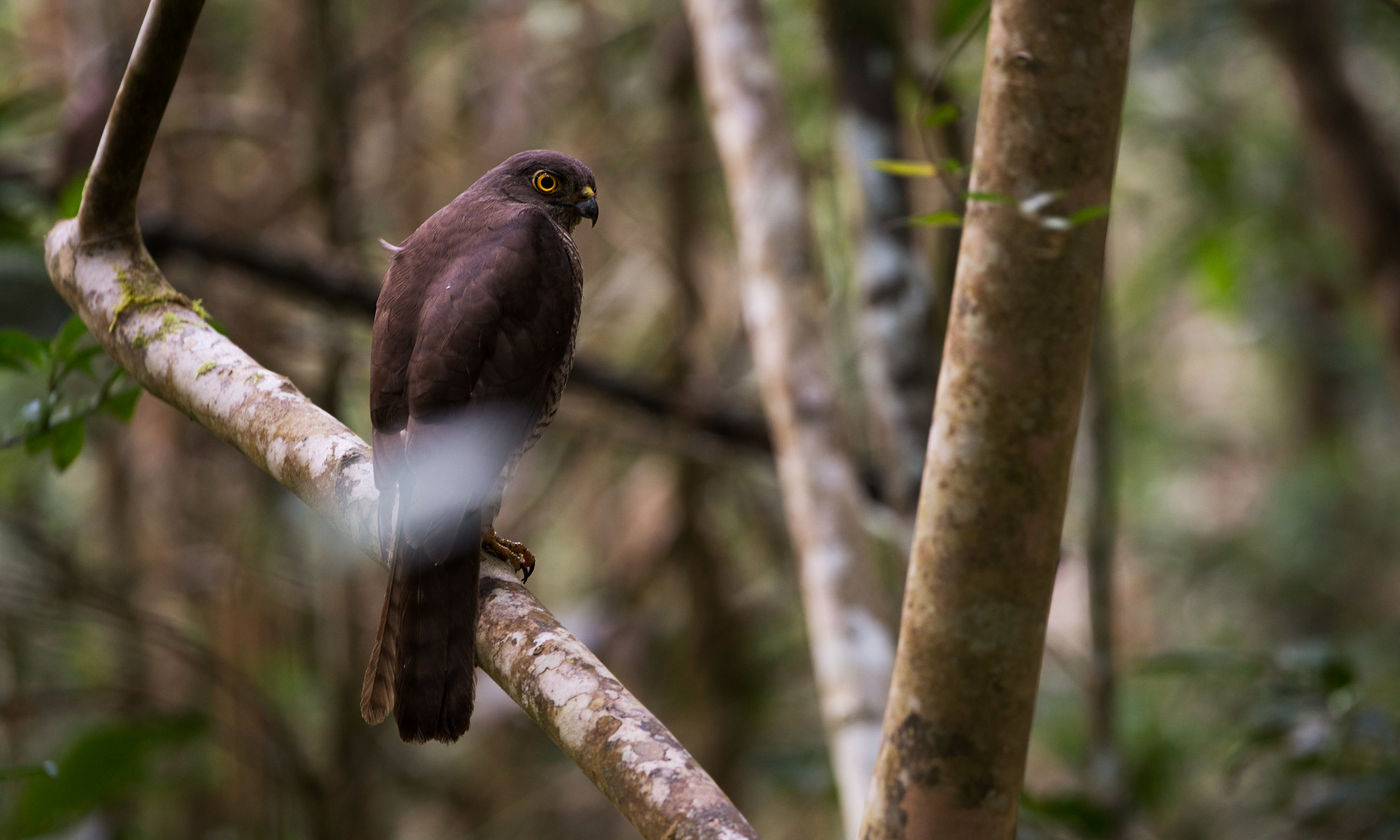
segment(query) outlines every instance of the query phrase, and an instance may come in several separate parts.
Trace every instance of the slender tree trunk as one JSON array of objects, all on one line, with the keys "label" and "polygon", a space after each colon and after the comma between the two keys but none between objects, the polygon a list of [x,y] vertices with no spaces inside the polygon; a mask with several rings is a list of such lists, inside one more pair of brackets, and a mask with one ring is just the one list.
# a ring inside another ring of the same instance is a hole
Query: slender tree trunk
[{"label": "slender tree trunk", "polygon": [[992,7],[971,181],[973,194],[1000,194],[1015,199],[969,201],[919,508],[895,668],[879,760],[863,829],[865,838],[1013,838],[1051,595],[1057,564],[1070,465],[1101,282],[1106,222],[1102,219],[1071,227],[1046,220],[1044,201],[1062,218],[1109,201],[1127,65],[1132,0],[996,0]]},{"label": "slender tree trunk", "polygon": [[907,180],[875,168],[874,160],[903,158],[894,89],[898,63],[897,8],[892,0],[823,0],[823,14],[832,55],[838,96],[839,152],[856,194],[857,258],[855,272],[859,290],[857,317],[860,368],[875,447],[884,481],[884,497],[894,509],[912,516],[922,472],[938,368],[933,311],[933,282],[923,256],[916,250],[909,219],[911,213]]},{"label": "slender tree trunk", "polygon": [[[711,537],[712,512],[706,496],[706,484],[714,472],[711,466],[684,455],[676,460],[676,481],[683,517],[669,555],[684,575],[690,604],[692,649],[703,693],[702,706],[707,709],[704,751],[696,751],[720,787],[733,795],[743,790],[738,783],[741,753],[753,739],[752,703],[755,685],[748,662],[744,619],[734,602],[737,581],[723,548]],[[676,339],[662,364],[679,394],[702,394],[704,348],[700,342],[704,300],[695,268],[697,244],[694,201],[701,189],[700,168],[694,152],[705,148],[705,131],[688,27],[680,10],[663,25],[654,46],[656,76],[665,94],[664,106],[667,127],[656,156],[662,163],[665,202],[661,224],[675,290],[674,318]]]},{"label": "slender tree trunk", "polygon": [[1298,106],[1301,122],[1319,186],[1354,250],[1361,279],[1379,314],[1389,357],[1392,383],[1400,394],[1400,228],[1400,176],[1395,167],[1394,146],[1385,142],[1346,68],[1332,4],[1321,0],[1242,0],[1261,34],[1283,64]]},{"label": "slender tree trunk", "polygon": [[1115,605],[1115,546],[1118,530],[1118,445],[1116,429],[1116,361],[1107,300],[1100,308],[1100,321],[1094,338],[1086,404],[1089,414],[1090,465],[1088,510],[1087,569],[1090,630],[1090,661],[1087,704],[1089,731],[1088,788],[1112,818],[1104,836],[1107,840],[1122,837],[1129,806],[1122,758],[1117,736],[1118,686],[1114,627]]},{"label": "slender tree trunk", "polygon": [[744,319],[773,441],[788,528],[798,556],[804,609],[826,734],[848,837],[855,833],[879,742],[879,723],[892,661],[892,643],[886,620],[888,609],[876,584],[858,505],[862,492],[840,419],[824,334],[824,313],[804,184],[756,0],[687,0],[702,92],[709,106],[712,130],[723,167],[738,244]]}]

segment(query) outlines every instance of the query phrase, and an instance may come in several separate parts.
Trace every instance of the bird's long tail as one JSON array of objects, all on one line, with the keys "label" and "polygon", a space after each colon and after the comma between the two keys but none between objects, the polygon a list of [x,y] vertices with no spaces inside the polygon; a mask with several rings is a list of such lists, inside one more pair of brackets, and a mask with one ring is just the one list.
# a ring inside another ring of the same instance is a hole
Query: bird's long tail
[{"label": "bird's long tail", "polygon": [[474,641],[478,599],[481,523],[480,512],[471,512],[463,519],[452,549],[435,562],[424,549],[408,545],[399,526],[395,528],[391,575],[382,608],[378,632],[364,679],[361,700],[361,715],[370,725],[382,722],[393,708],[401,739],[416,743],[434,739],[447,743],[457,740],[468,728],[474,704]]}]

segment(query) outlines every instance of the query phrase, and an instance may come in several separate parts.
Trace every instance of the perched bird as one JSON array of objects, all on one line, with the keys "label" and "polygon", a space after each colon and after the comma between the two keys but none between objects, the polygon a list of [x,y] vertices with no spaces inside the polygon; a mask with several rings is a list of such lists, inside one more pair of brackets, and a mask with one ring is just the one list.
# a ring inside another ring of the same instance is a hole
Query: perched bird
[{"label": "perched bird", "polygon": [[474,703],[475,633],[480,555],[484,547],[509,560],[528,577],[534,561],[523,545],[499,538],[492,527],[506,486],[519,459],[552,418],[571,369],[582,290],[582,268],[571,234],[582,219],[597,221],[594,173],[580,161],[558,152],[533,149],[507,158],[424,223],[396,249],[378,299],[372,337],[370,389],[374,476],[380,495],[380,548],[391,570],[376,638],[363,684],[360,713],[369,724],[378,724],[394,709],[400,736],[408,742],[455,741],[468,727]]}]

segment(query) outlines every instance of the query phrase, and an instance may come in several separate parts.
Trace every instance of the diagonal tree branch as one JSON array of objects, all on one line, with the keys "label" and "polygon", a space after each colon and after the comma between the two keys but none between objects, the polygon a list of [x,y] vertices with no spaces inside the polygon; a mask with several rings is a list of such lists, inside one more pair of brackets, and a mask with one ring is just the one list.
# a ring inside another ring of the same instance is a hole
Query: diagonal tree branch
[{"label": "diagonal tree branch", "polygon": [[[154,133],[171,92],[199,10],[199,2],[153,0],[120,91],[77,219],[58,223],[46,238],[46,263],[55,286],[106,349],[137,381],[233,446],[334,523],[368,554],[377,555],[375,496],[368,446],[337,420],[311,403],[287,378],[266,369],[204,322],[202,309],[171,287],[149,256],[135,225],[134,201]],[[757,835],[714,782],[661,723],[497,561],[489,561],[484,570],[477,646],[479,662],[648,838],[753,838]]]},{"label": "diagonal tree branch", "polygon": [[[376,495],[367,445],[329,414],[312,404],[286,377],[266,369],[203,321],[198,310],[163,279],[137,239],[82,245],[73,220],[58,224],[46,239],[47,262],[56,287],[107,350],[143,386],[219,436],[333,522],[365,553],[377,555]],[[484,571],[477,643],[479,663],[586,773],[647,838],[756,837],[746,821],[673,735],[622,686],[583,644],[554,620],[502,563],[492,561]]]}]

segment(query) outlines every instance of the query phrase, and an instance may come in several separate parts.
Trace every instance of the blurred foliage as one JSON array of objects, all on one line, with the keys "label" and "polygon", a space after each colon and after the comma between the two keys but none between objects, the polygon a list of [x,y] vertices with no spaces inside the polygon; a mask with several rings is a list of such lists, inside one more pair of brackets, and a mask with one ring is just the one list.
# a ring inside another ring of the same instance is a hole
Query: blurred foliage
[{"label": "blurred foliage", "polygon": [[[150,768],[152,757],[167,753],[205,733],[204,722],[197,716],[188,714],[175,717],[139,719],[135,718],[103,723],[77,733],[58,759],[45,764],[42,773],[34,773],[18,793],[4,818],[5,836],[24,837],[50,834],[100,809],[118,804],[132,796],[133,792],[152,786],[153,780]],[[161,781],[163,786],[178,782],[176,775],[165,773]]]},{"label": "blurred foliage", "polygon": [[10,393],[16,395],[32,390],[38,394],[21,405],[18,418],[0,418],[0,430],[7,425],[18,425],[18,430],[0,437],[0,448],[21,444],[29,455],[50,450],[53,465],[60,471],[66,469],[81,452],[89,417],[100,411],[126,422],[130,419],[142,389],[136,386],[119,387],[126,378],[122,368],[108,363],[109,370],[99,376],[94,360],[105,358],[80,319],[75,315],[69,318],[50,342],[44,343],[19,330],[0,330],[0,367],[25,374]]},{"label": "blurred foliage", "polygon": [[[1393,647],[1400,630],[1400,422],[1375,315],[1310,167],[1282,74],[1230,1],[1139,3],[1104,295],[1120,378],[1113,403],[1121,484],[1118,741],[1125,812],[1102,800],[1091,777],[1082,586],[1086,495],[1076,472],[1023,806],[1025,838],[1173,837],[1400,837],[1400,664]],[[46,281],[41,237],[56,219],[73,215],[107,104],[145,6],[140,0],[0,0],[0,405],[0,530],[0,833],[141,837],[620,837],[629,831],[602,796],[486,681],[472,733],[450,749],[408,747],[359,721],[356,704],[383,577],[239,455],[156,400],[145,400],[94,346]],[[549,146],[576,153],[598,172],[603,220],[578,238],[588,276],[580,355],[688,402],[756,413],[756,390],[740,328],[723,186],[684,56],[681,6],[624,1],[307,3],[209,3],[142,187],[143,226],[169,225],[316,265],[370,289],[385,265],[376,238],[397,241],[489,166],[522,147]],[[531,587],[679,734],[768,838],[835,838],[838,826],[780,502],[770,464],[750,450],[575,387],[514,483],[499,525],[541,557]],[[968,160],[946,160],[924,133],[973,131],[987,2],[910,3],[896,82],[908,144],[884,169],[909,177],[918,245],[936,256],[938,229],[962,223],[957,200],[1016,200],[1029,215],[1074,227],[1106,209],[1058,207],[1055,184],[1027,196],[965,196]],[[200,252],[155,254],[176,287],[203,300],[234,340],[364,433],[368,326]],[[864,446],[855,332],[840,323],[859,302],[848,219],[859,210],[834,161],[834,96],[817,4],[804,0],[764,3],[798,146],[808,166],[854,440]],[[1391,148],[1400,136],[1400,18],[1376,0],[1335,3],[1354,76]],[[872,501],[870,525],[890,559],[899,556],[899,527]],[[95,421],[115,408],[130,424]]]}]

